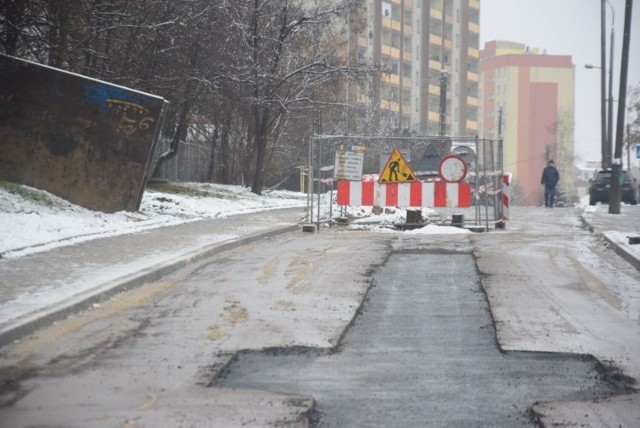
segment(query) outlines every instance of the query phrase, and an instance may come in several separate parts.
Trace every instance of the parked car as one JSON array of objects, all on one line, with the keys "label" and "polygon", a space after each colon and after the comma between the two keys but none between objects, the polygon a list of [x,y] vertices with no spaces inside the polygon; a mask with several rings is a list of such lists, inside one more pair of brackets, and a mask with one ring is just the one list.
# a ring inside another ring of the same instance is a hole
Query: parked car
[{"label": "parked car", "polygon": [[[599,170],[590,181],[589,194],[589,201],[590,205],[595,205],[597,202],[608,203],[610,196],[611,178],[612,170]],[[638,191],[636,179],[631,176],[627,170],[622,170],[621,201],[628,204],[636,205],[638,201]]]}]

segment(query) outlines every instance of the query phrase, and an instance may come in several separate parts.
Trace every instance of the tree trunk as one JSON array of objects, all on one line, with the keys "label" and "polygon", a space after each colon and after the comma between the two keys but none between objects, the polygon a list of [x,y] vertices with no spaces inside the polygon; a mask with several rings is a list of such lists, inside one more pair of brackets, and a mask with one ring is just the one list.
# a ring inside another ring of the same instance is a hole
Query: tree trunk
[{"label": "tree trunk", "polygon": [[230,137],[230,131],[232,127],[232,114],[230,109],[227,109],[225,113],[221,131],[222,131],[220,142],[219,166],[218,173],[218,181],[222,184],[232,184],[231,168]]},{"label": "tree trunk", "polygon": [[216,172],[215,163],[216,157],[215,157],[217,142],[218,144],[219,132],[219,128],[216,124],[213,135],[211,139],[211,149],[209,159],[209,165],[206,180],[209,182],[214,182],[215,176],[215,170]]},{"label": "tree trunk", "polygon": [[170,145],[169,149],[161,155],[159,156],[151,177],[156,177],[162,164],[177,155],[179,146],[180,139],[186,132],[188,125],[187,118],[191,105],[190,101],[186,101],[182,106],[178,124]]},{"label": "tree trunk", "polygon": [[262,189],[264,184],[264,166],[266,155],[268,119],[267,108],[260,108],[256,106],[255,109],[255,127],[254,143],[256,150],[256,161],[253,182],[251,192],[261,196]]}]

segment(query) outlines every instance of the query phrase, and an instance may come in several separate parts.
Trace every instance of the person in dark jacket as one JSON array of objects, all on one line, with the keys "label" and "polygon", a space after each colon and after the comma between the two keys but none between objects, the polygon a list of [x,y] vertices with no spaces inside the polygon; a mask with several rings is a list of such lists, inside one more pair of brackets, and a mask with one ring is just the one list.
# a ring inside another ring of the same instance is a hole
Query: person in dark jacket
[{"label": "person in dark jacket", "polygon": [[547,165],[544,169],[542,173],[541,184],[545,185],[544,192],[544,201],[545,207],[553,208],[554,201],[555,197],[555,189],[558,182],[560,178],[559,173],[554,164],[554,160],[549,160]]}]

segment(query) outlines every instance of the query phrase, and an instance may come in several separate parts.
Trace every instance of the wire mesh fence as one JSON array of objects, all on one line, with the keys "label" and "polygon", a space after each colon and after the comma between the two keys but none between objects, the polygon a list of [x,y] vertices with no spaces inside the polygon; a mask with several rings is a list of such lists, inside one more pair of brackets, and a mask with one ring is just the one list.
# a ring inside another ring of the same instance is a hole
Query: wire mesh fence
[{"label": "wire mesh fence", "polygon": [[[184,181],[203,182],[208,180],[209,171],[211,162],[211,145],[202,141],[196,140],[192,142],[180,141],[176,156],[169,159],[161,165],[155,177],[172,181]],[[163,138],[159,143],[156,152],[156,158],[161,154],[168,151],[172,140]]]},{"label": "wire mesh fence", "polygon": [[[308,182],[307,221],[312,223],[314,219],[314,193],[318,195],[335,190],[335,157],[337,151],[353,151],[365,153],[362,168],[362,178],[376,178],[383,168],[393,150],[398,150],[410,165],[420,181],[441,181],[439,170],[439,162],[447,155],[454,154],[463,159],[467,167],[468,174],[465,180],[471,184],[474,222],[489,228],[489,223],[504,219],[502,194],[503,188],[503,153],[502,140],[480,139],[476,137],[461,137],[424,136],[416,137],[358,136],[315,135],[309,143]],[[320,222],[318,213],[316,221]]]}]

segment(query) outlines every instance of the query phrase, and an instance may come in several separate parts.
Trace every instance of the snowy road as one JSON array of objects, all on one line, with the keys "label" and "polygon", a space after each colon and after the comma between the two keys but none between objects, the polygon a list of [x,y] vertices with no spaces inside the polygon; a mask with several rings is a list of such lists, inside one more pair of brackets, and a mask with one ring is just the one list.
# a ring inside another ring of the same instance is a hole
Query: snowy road
[{"label": "snowy road", "polygon": [[[509,233],[494,233],[474,237],[473,242],[480,272],[484,274],[482,283],[488,296],[495,322],[499,341],[504,350],[525,350],[592,354],[601,361],[622,369],[624,375],[640,380],[640,272],[581,226],[578,210],[561,209],[527,208],[513,214],[520,222],[510,225]],[[591,404],[589,411],[594,412],[590,419],[584,417],[582,405],[575,415],[571,408],[567,417],[560,405],[554,409],[561,414],[559,421],[579,416],[581,423],[592,423],[596,420],[606,421],[608,426],[638,426],[640,422],[640,401],[637,394],[608,402]],[[545,408],[550,415],[554,412]]]},{"label": "snowy road", "polygon": [[301,419],[313,401],[305,398],[260,392],[235,393],[207,387],[219,369],[229,361],[236,350],[291,346],[330,348],[336,345],[362,302],[371,280],[371,270],[386,260],[392,235],[372,237],[365,233],[339,232],[335,234],[290,234],[224,252],[202,264],[117,296],[99,307],[43,330],[30,339],[3,348],[0,360],[0,421],[7,426],[217,426],[221,427],[263,426],[280,421]]},{"label": "snowy road", "polygon": [[[117,296],[101,306],[44,329],[25,341],[2,348],[0,359],[0,420],[11,426],[40,425],[113,426],[257,426],[304,423],[315,399],[306,395],[293,395],[255,390],[223,390],[212,386],[221,368],[230,362],[236,351],[266,349],[272,352],[295,347],[330,349],[339,344],[361,305],[388,303],[373,310],[403,318],[395,295],[382,293],[377,303],[364,298],[372,280],[388,283],[400,273],[384,273],[390,257],[401,258],[404,252],[415,254],[466,254],[471,266],[475,255],[481,285],[486,290],[501,347],[507,350],[591,353],[606,364],[611,362],[636,379],[640,375],[639,294],[640,273],[582,227],[576,210],[534,208],[515,212],[506,230],[477,234],[451,235],[393,234],[338,230],[316,234],[290,234],[231,250],[158,281]],[[640,406],[635,394],[602,400],[537,406],[548,422],[605,421],[611,425],[640,426]],[[403,274],[412,267],[394,264]],[[436,258],[429,262],[447,266]],[[415,308],[403,315],[412,318]],[[429,358],[443,354],[434,350]],[[475,299],[482,294],[472,290]]]}]

